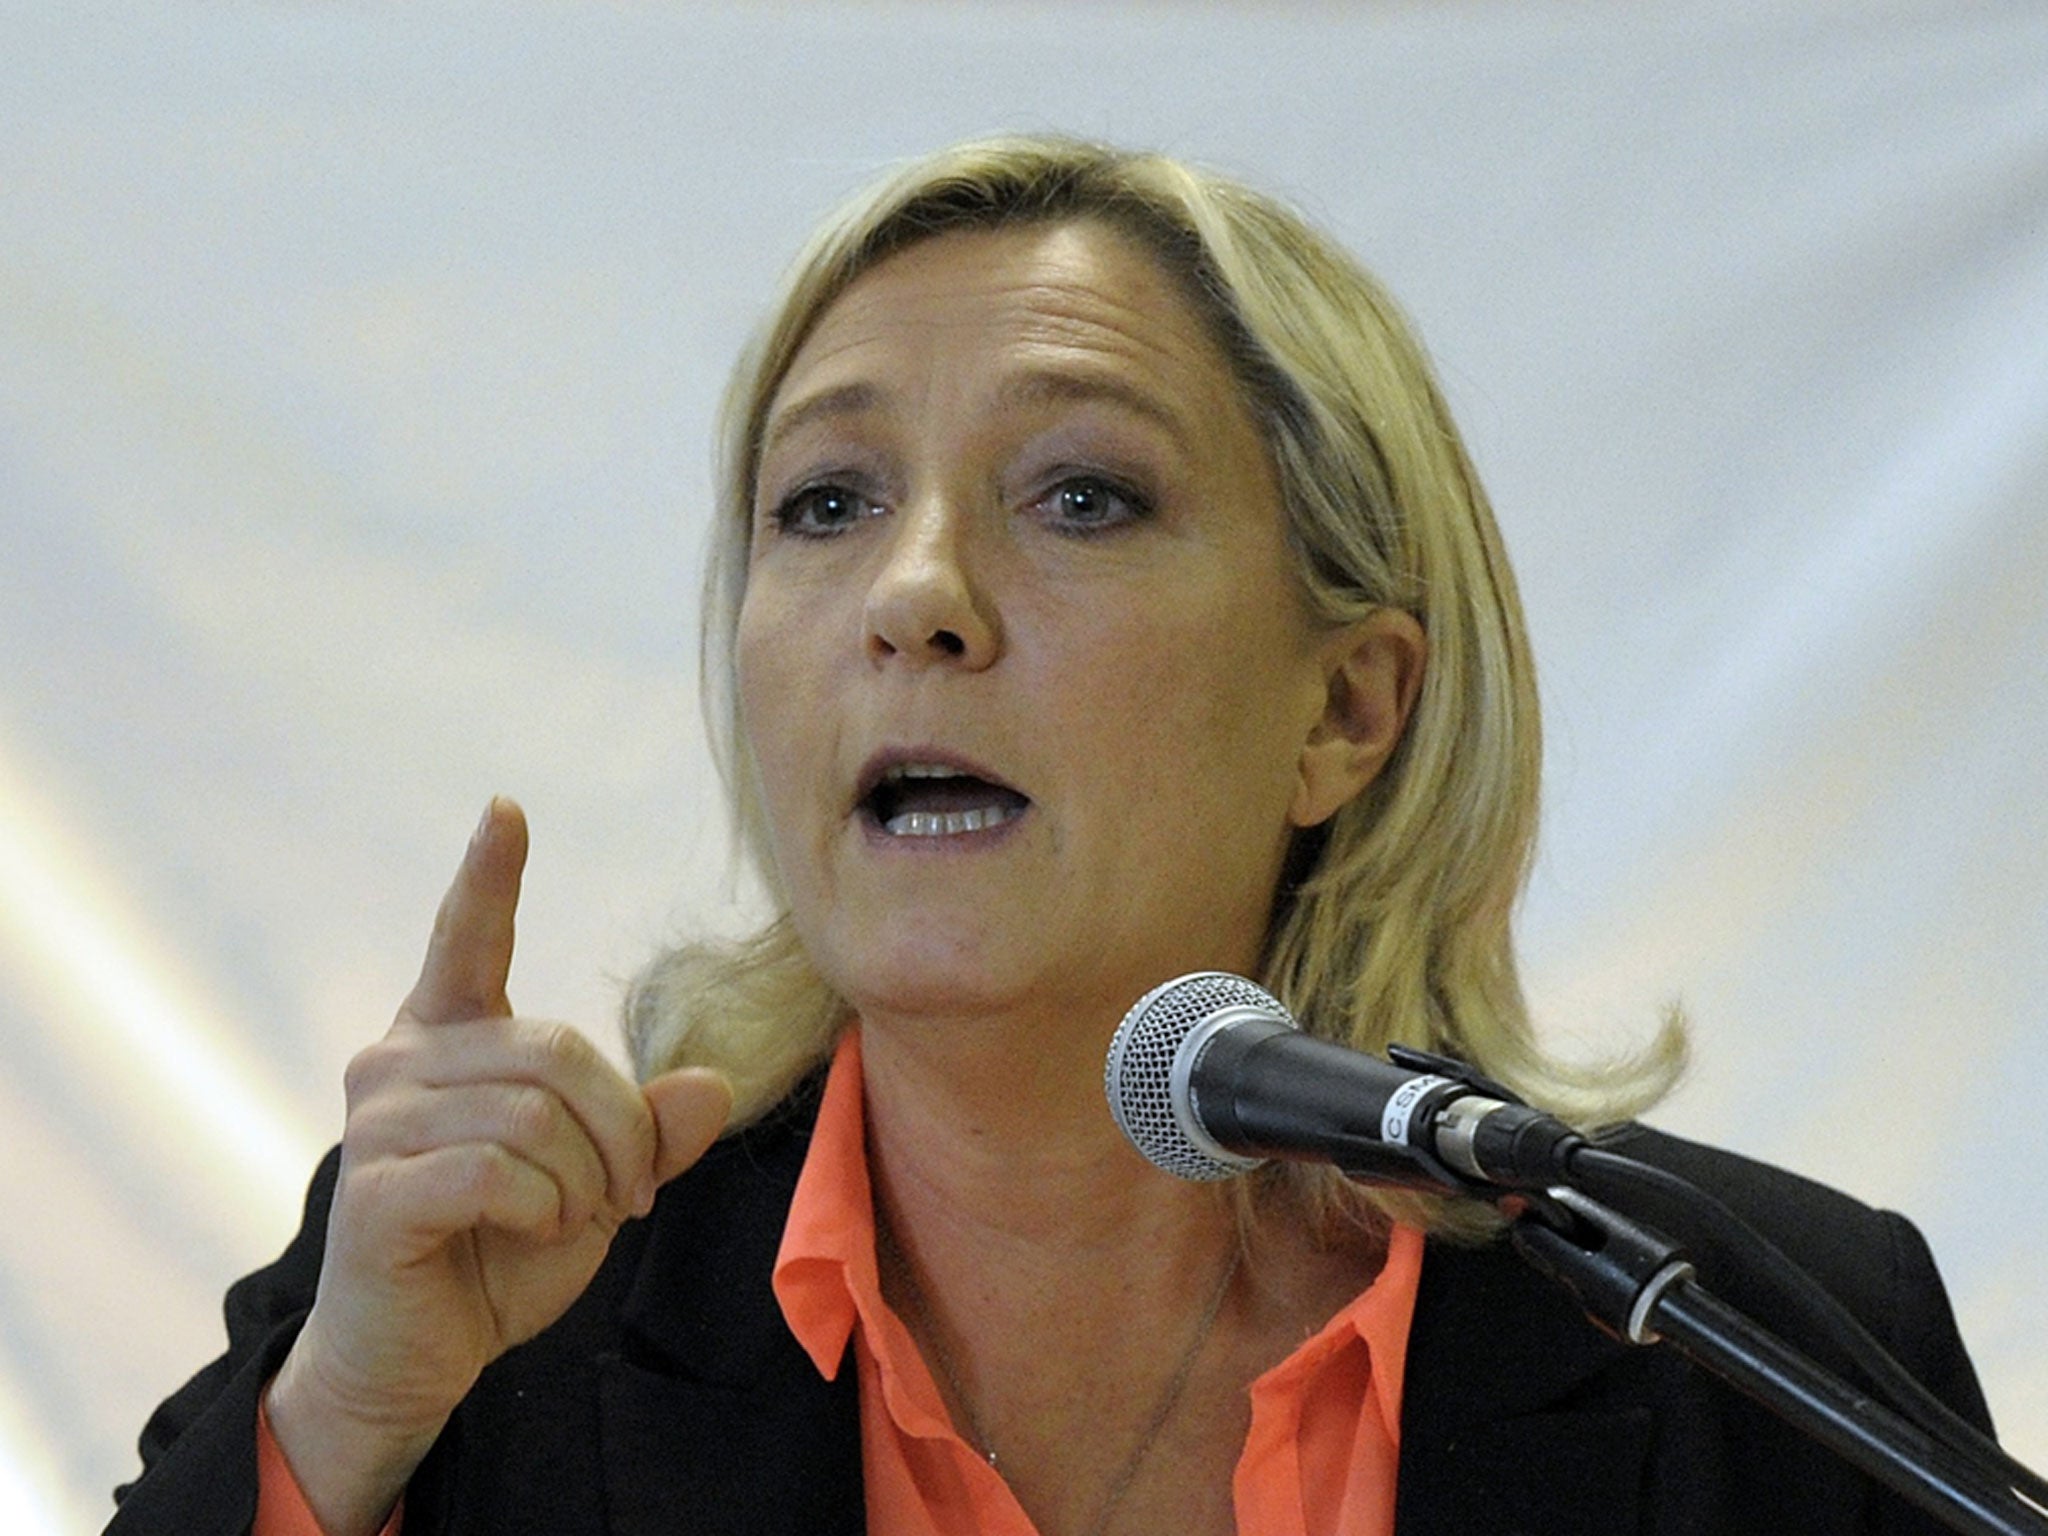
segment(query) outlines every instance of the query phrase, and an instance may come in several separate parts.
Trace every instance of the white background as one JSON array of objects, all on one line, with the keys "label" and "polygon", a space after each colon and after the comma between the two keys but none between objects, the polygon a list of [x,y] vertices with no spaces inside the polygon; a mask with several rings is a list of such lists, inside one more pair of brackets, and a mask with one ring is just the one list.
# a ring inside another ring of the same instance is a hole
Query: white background
[{"label": "white background", "polygon": [[1545,850],[1522,928],[1535,1004],[1566,1050],[1630,1037],[1677,997],[1697,1020],[1698,1070],[1657,1118],[1908,1211],[1931,1235],[2009,1445],[2048,1466],[2048,1213],[2048,808],[2048,12],[2029,4],[998,5],[236,6],[0,7],[0,1529],[95,1530],[147,1409],[217,1349],[220,1289],[284,1242],[310,1162],[339,1129],[341,1066],[404,994],[444,878],[491,791],[522,797],[536,835],[514,999],[610,1038],[617,980],[677,929],[731,921],[724,837],[695,719],[694,640],[712,402],[780,267],[824,208],[890,162],[978,130],[1051,127],[1159,147],[1234,170],[1299,201],[1379,270],[1419,320],[1499,506],[1537,635],[1551,734]]}]

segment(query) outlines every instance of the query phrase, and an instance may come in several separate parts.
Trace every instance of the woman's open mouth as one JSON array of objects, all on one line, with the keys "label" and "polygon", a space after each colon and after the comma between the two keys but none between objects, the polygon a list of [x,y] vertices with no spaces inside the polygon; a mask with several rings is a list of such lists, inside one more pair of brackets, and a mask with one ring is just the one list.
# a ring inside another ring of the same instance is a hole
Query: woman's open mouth
[{"label": "woman's open mouth", "polygon": [[932,762],[903,761],[885,767],[857,804],[861,816],[890,837],[911,838],[948,837],[994,829],[1020,817],[1030,803],[1027,797],[1009,787],[951,765]]}]

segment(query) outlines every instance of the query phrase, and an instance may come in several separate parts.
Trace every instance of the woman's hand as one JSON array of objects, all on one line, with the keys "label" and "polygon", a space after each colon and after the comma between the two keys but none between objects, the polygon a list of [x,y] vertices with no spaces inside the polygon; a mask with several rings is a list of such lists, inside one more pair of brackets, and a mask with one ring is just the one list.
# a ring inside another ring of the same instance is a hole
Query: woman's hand
[{"label": "woman's hand", "polygon": [[514,942],[514,917],[528,841],[518,806],[493,800],[439,910],[420,977],[386,1037],[357,1056],[347,1072],[347,1122],[316,1302],[266,1401],[273,1430],[324,1528],[335,1536],[376,1530],[448,1417],[492,1359],[553,1323],[589,1284],[622,1221],[650,1210],[657,1187],[692,1164],[716,1137],[730,1111],[730,1089],[713,1073],[684,1069],[636,1086],[570,1026],[515,1017],[505,991]]}]

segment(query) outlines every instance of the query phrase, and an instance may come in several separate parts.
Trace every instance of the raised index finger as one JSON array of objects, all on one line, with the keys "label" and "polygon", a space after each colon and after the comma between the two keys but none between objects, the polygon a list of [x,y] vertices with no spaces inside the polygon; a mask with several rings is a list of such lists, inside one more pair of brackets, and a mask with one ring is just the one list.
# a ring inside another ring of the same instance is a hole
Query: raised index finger
[{"label": "raised index finger", "polygon": [[495,797],[488,805],[438,912],[419,979],[400,1012],[421,1023],[439,1023],[510,1015],[506,989],[514,945],[514,921],[528,845],[527,827],[521,807],[505,797]]}]

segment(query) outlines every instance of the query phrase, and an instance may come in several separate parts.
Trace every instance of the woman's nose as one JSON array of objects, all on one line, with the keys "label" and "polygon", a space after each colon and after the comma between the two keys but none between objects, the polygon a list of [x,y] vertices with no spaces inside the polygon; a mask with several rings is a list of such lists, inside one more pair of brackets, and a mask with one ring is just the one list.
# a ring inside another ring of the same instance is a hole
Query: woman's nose
[{"label": "woman's nose", "polygon": [[1001,635],[996,612],[983,586],[976,581],[967,560],[968,531],[958,510],[943,505],[898,510],[886,558],[869,591],[865,613],[869,656],[878,661],[899,658],[917,664],[946,662],[977,670],[992,663],[1000,649]]}]

